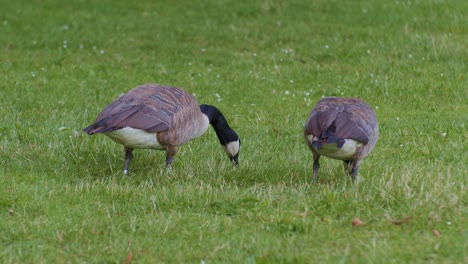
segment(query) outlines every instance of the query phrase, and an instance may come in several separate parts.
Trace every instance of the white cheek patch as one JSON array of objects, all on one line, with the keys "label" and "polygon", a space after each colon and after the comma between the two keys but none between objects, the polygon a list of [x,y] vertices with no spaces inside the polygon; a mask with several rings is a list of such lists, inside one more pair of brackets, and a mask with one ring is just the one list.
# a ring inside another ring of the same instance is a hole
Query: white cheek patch
[{"label": "white cheek patch", "polygon": [[231,157],[233,157],[238,154],[240,146],[240,143],[238,139],[237,141],[235,141],[231,142],[224,146],[223,147],[226,153]]},{"label": "white cheek patch", "polygon": [[158,142],[156,133],[149,133],[141,129],[136,129],[127,127],[122,129],[121,129],[110,132],[105,133],[106,136],[108,136],[115,141],[127,147],[138,149],[139,148],[161,149],[165,148]]}]

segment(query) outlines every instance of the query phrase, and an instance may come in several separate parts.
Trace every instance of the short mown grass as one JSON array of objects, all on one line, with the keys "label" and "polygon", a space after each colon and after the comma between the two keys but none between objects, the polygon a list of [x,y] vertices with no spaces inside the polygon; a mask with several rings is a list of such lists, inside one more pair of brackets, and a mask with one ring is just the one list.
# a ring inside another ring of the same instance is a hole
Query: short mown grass
[{"label": "short mown grass", "polygon": [[[0,263],[416,263],[467,263],[466,181],[468,173],[467,140],[468,110],[466,1],[241,1],[71,1],[0,1],[0,115]],[[80,131],[92,122],[101,109],[122,93],[142,83],[159,83],[183,88],[196,96],[200,103],[216,104],[242,139],[240,166],[236,168],[230,164],[211,129],[202,137],[182,146],[170,172],[164,168],[164,152],[137,150],[128,177],[123,172],[123,148],[102,135],[88,136]],[[322,158],[317,184],[312,184],[312,156],[303,139],[303,125],[312,107],[322,97],[328,95],[358,97],[366,101],[376,110],[380,126],[379,142],[371,155],[363,161],[358,184],[353,184],[345,175],[340,161]],[[364,224],[352,227],[353,218],[359,218]]]}]

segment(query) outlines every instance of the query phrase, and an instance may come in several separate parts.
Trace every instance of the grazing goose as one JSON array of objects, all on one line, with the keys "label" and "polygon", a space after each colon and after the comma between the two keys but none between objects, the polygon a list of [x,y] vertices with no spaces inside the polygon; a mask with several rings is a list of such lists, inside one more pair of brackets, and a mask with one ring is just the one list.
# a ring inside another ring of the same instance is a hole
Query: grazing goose
[{"label": "grazing goose", "polygon": [[94,124],[86,127],[83,131],[90,135],[102,133],[124,146],[125,158],[124,173],[127,174],[130,161],[133,156],[131,152],[135,149],[157,149],[166,151],[166,167],[170,168],[179,147],[187,141],[201,136],[208,128],[208,124],[212,125],[221,144],[234,165],[238,165],[238,158],[241,142],[236,132],[229,127],[228,123],[222,114],[216,107],[204,104],[199,106],[196,99],[190,94],[179,88],[162,86],[158,84],[144,84],[133,89],[110,104],[98,116]]},{"label": "grazing goose", "polygon": [[371,107],[360,99],[350,98],[324,97],[320,100],[311,111],[310,115],[305,124],[304,134],[307,144],[313,153],[313,179],[316,183],[317,174],[319,167],[319,160],[321,155],[344,161],[345,171],[351,175],[353,182],[358,172],[359,167],[364,157],[368,155],[374,147],[377,141],[379,133],[377,120],[375,112]]}]

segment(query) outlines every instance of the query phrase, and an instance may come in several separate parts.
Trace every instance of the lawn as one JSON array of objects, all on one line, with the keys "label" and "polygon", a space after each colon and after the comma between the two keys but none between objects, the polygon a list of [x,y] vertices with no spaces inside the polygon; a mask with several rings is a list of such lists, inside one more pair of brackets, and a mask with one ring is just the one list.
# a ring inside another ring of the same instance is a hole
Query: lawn
[{"label": "lawn", "polygon": [[[256,1],[121,1],[99,0],[64,1],[48,0],[0,0],[0,170],[0,263],[466,263],[468,231],[465,220],[467,209],[468,142],[467,19],[468,2],[463,0],[389,1],[378,0]],[[123,147],[102,135],[89,136],[80,131],[93,122],[99,112],[122,93],[143,83],[157,83],[180,87],[195,95],[199,102],[217,105],[242,139],[239,167],[232,167],[211,128],[205,135],[182,146],[170,171],[165,169],[165,154],[159,151],[135,150],[129,176],[123,174]],[[317,184],[312,184],[312,155],[303,139],[303,126],[313,106],[322,96],[360,97],[376,110],[380,128],[380,137],[375,149],[362,163],[358,182],[353,184],[343,171],[341,161],[322,158]]]}]

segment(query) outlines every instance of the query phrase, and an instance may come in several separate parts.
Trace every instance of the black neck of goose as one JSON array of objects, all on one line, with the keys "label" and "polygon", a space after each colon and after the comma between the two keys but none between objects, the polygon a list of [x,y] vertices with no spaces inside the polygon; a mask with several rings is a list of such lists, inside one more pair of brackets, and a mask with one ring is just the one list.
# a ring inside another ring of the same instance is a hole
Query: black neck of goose
[{"label": "black neck of goose", "polygon": [[208,118],[210,123],[213,127],[216,133],[218,138],[221,145],[225,145],[231,142],[236,141],[240,138],[239,137],[234,130],[231,129],[227,121],[221,112],[215,107],[210,105],[202,104],[200,107],[201,112],[205,114]]}]

